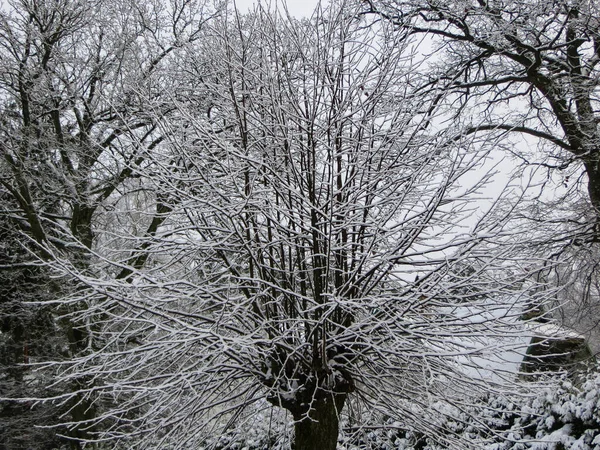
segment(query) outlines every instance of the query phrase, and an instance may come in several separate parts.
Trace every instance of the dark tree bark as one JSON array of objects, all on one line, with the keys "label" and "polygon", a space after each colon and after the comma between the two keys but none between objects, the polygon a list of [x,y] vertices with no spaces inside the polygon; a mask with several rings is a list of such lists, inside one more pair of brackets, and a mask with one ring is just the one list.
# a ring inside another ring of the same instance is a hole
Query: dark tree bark
[{"label": "dark tree bark", "polygon": [[332,394],[328,397],[325,397],[314,401],[311,409],[308,413],[293,418],[296,420],[294,427],[295,435],[292,450],[336,450],[339,431],[339,420],[346,398],[347,394]]},{"label": "dark tree bark", "polygon": [[[294,427],[295,433],[292,450],[306,450],[318,448],[324,450],[335,450],[339,432],[339,421],[347,397],[354,389],[354,383],[350,374],[345,371],[336,371],[306,367],[297,361],[290,363],[289,355],[284,358],[288,362],[287,367],[281,367],[280,361],[271,360],[271,368],[277,368],[282,377],[275,380],[271,378],[262,382],[277,393],[277,389],[289,384],[288,376],[295,376],[294,380],[298,386],[297,390],[290,395],[277,395],[267,398],[273,405],[288,409],[295,421]],[[337,359],[342,355],[336,355]]]},{"label": "dark tree bark", "polygon": [[[600,219],[600,171],[599,162],[592,160],[584,163],[587,175],[588,175],[588,192],[591,202],[594,207],[596,214]],[[600,156],[600,150],[596,150],[596,157]],[[600,229],[596,230],[600,232]]]}]

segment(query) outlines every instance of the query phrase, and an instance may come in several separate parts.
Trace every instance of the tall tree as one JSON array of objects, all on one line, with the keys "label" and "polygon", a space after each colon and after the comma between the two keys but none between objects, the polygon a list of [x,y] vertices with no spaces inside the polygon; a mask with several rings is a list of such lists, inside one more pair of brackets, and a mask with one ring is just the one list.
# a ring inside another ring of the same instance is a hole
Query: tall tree
[{"label": "tall tree", "polygon": [[556,305],[547,312],[588,336],[598,333],[600,329],[589,315],[600,303],[596,288],[597,278],[600,206],[600,26],[598,14],[600,6],[596,0],[585,0],[546,2],[534,0],[520,1],[481,0],[440,2],[436,0],[377,0],[367,2],[366,14],[374,14],[396,25],[399,33],[422,37],[431,50],[430,80],[433,96],[436,87],[453,92],[455,100],[449,114],[464,124],[463,134],[488,134],[496,145],[511,154],[527,168],[536,167],[545,185],[531,210],[522,219],[552,229],[547,252],[553,261],[544,277],[548,283],[561,286],[560,303],[571,303],[565,307]]},{"label": "tall tree", "polygon": [[[555,169],[581,168],[585,171],[590,210],[590,215],[583,213],[572,219],[584,221],[575,233],[587,239],[597,240],[597,220],[600,209],[600,136],[598,106],[599,97],[600,25],[597,12],[600,5],[593,0],[546,2],[534,0],[501,2],[482,0],[441,2],[434,0],[369,1],[368,13],[375,13],[394,24],[405,34],[428,36],[427,41],[434,49],[436,62],[430,76],[431,83],[439,83],[456,93],[455,114],[470,115],[471,123],[464,133],[520,133],[538,142],[543,154],[532,156],[523,146],[514,152],[525,161]],[[571,184],[578,178],[574,175]]]},{"label": "tall tree", "polygon": [[[46,302],[44,310],[52,316],[47,322],[48,338],[56,333],[55,324],[59,322],[67,350],[50,355],[29,344],[19,327],[12,327],[10,341],[20,348],[28,348],[32,361],[84,354],[94,345],[91,339],[92,323],[74,320],[69,314],[87,305],[57,305],[54,300],[80,288],[72,279],[60,284],[52,279],[52,270],[40,268],[58,259],[67,261],[83,273],[93,274],[93,253],[108,242],[98,242],[95,229],[112,209],[120,194],[131,187],[127,183],[146,162],[145,152],[164,140],[164,130],[158,130],[159,123],[173,108],[165,102],[161,69],[171,53],[197,38],[205,18],[202,4],[191,1],[166,5],[134,2],[89,1],[20,0],[4,5],[0,18],[0,106],[2,113],[0,128],[0,218],[3,229],[13,229],[11,233],[3,233],[7,247],[28,249],[14,252],[18,257],[2,263],[11,280],[11,294],[1,300],[15,311],[31,311]],[[66,407],[75,423],[93,418],[96,407],[90,397],[81,397]],[[159,208],[147,212],[151,217],[140,234],[152,234],[162,220]],[[33,283],[19,284],[21,270],[35,273],[38,293],[28,292]],[[64,388],[78,392],[94,380],[79,378]],[[67,434],[80,440],[89,436],[84,428],[77,425]],[[138,267],[144,264],[136,254],[136,241],[128,248]],[[6,321],[17,324],[21,318],[9,317]],[[28,306],[32,299],[38,306]]]},{"label": "tall tree", "polygon": [[[392,24],[366,22],[357,16],[362,7],[336,1],[327,8],[318,7],[311,20],[299,21],[261,10],[243,17],[234,11],[213,23],[203,39],[171,63],[171,72],[189,83],[174,99],[178,121],[165,121],[166,140],[148,151],[148,166],[139,169],[140,185],[153,194],[145,198],[131,191],[122,201],[140,201],[139,211],[161,204],[164,220],[142,244],[144,265],[116,250],[97,259],[94,277],[65,261],[54,261],[53,269],[83,286],[61,301],[88,305],[75,313],[83,323],[103,310],[102,326],[93,332],[102,346],[63,369],[62,377],[92,377],[97,383],[89,389],[100,401],[119,404],[95,419],[110,424],[94,438],[112,440],[141,448],[190,448],[204,443],[208,435],[235,428],[246,409],[263,400],[290,413],[294,423],[293,449],[335,449],[344,405],[356,402],[401,421],[405,428],[431,432],[441,441],[452,442],[455,435],[434,431],[440,412],[431,399],[461,403],[486,384],[458,364],[487,354],[502,345],[488,341],[496,334],[513,332],[511,318],[521,313],[518,301],[518,244],[505,228],[518,201],[507,196],[481,213],[475,222],[466,223],[480,190],[491,177],[487,160],[490,149],[450,127],[443,127],[445,98],[428,99],[414,87],[422,85],[411,41],[395,33]],[[124,240],[128,237],[112,228],[98,233]],[[526,260],[530,270],[537,262],[531,253]],[[69,392],[55,399],[75,398]]]}]

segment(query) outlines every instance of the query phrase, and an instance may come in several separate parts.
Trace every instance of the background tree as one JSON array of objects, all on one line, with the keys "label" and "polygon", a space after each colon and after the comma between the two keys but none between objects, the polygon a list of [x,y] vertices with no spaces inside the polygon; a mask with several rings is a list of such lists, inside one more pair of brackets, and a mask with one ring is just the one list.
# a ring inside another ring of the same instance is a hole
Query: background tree
[{"label": "background tree", "polygon": [[[62,353],[66,340],[55,324],[49,307],[40,304],[52,299],[49,277],[43,268],[35,264],[31,257],[31,248],[9,220],[1,220],[0,226],[0,396],[14,399],[44,395],[43,387],[32,378],[26,365],[32,358],[47,357],[53,358]],[[0,449],[13,450],[32,448],[32,442],[38,442],[40,446],[58,446],[59,442],[53,430],[36,428],[35,425],[51,425],[59,422],[59,411],[50,404],[38,405],[32,410],[32,402],[23,404],[16,401],[2,401],[0,405]],[[9,198],[3,198],[3,205],[9,210],[11,205]]]},{"label": "background tree", "polygon": [[[232,11],[206,29],[203,38],[171,61],[170,73],[189,82],[169,99],[177,107],[172,116],[159,115],[165,139],[145,152],[145,165],[138,168],[140,190],[121,195],[121,202],[139,202],[138,212],[157,205],[163,213],[154,233],[136,239],[145,263],[125,255],[117,246],[92,252],[89,269],[83,271],[68,258],[55,258],[51,265],[57,276],[77,281],[79,288],[61,297],[64,304],[86,304],[73,313],[73,319],[86,324],[100,316],[91,332],[98,346],[60,367],[62,379],[79,378],[95,380],[85,391],[94,393],[98,402],[117,405],[87,422],[103,422],[104,428],[87,441],[107,440],[138,448],[191,448],[240,425],[252,404],[269,405],[286,410],[294,420],[294,449],[335,448],[344,405],[361,403],[373,413],[398,419],[405,428],[432,432],[440,441],[453,442],[454,434],[436,432],[435,424],[444,412],[433,399],[458,405],[495,383],[463,368],[473,357],[484,358],[504,345],[491,337],[515,332],[513,318],[521,314],[520,266],[524,265],[508,223],[520,199],[507,194],[468,224],[472,203],[492,176],[487,160],[490,149],[458,127],[444,128],[446,98],[421,95],[416,87],[423,84],[411,41],[395,32],[393,24],[368,22],[357,17],[362,7],[343,2],[317,9],[311,20],[299,21],[261,10],[243,17]],[[97,231],[99,239],[125,243],[129,237],[117,226]],[[526,265],[529,271],[546,261],[529,252]],[[79,401],[75,393],[66,393],[55,400]]]},{"label": "background tree", "polygon": [[[464,133],[487,132],[521,133],[536,139],[545,154],[545,166],[563,170],[574,164],[584,168],[587,178],[588,192],[593,211],[597,211],[600,203],[598,168],[600,153],[598,122],[598,63],[600,56],[597,10],[598,6],[594,1],[585,1],[545,3],[536,1],[499,3],[484,1],[442,3],[427,0],[423,1],[371,2],[371,12],[378,12],[410,34],[427,34],[440,60],[431,76],[431,83],[441,82],[456,93],[456,113],[468,112],[474,122]],[[483,120],[475,121],[476,112],[482,112]],[[591,228],[596,221],[588,221]],[[524,152],[517,156],[528,157]]]},{"label": "background tree", "polygon": [[[100,250],[111,242],[98,241],[95,230],[115,207],[120,196],[134,185],[126,184],[146,162],[145,152],[164,140],[164,130],[158,130],[158,122],[173,109],[162,98],[164,72],[161,66],[172,52],[197,38],[204,16],[203,5],[196,2],[161,4],[129,2],[21,0],[4,5],[0,21],[0,107],[2,111],[0,130],[0,194],[2,198],[0,217],[7,253],[2,262],[3,270],[10,282],[2,301],[3,307],[6,339],[16,349],[23,349],[23,357],[12,359],[4,376],[20,373],[17,383],[22,383],[22,369],[15,369],[12,364],[86,354],[94,344],[90,338],[94,324],[75,320],[70,315],[74,309],[85,309],[88,305],[58,305],[55,299],[81,289],[72,279],[60,284],[52,279],[52,269],[42,267],[58,258],[67,260],[88,276],[92,275],[90,251]],[[64,406],[74,423],[92,418],[98,405],[88,395]],[[57,334],[61,335],[59,348],[49,353],[29,343],[22,328],[38,333],[37,340],[49,339]],[[159,207],[146,212],[151,217],[137,233],[150,236],[162,220]],[[121,250],[137,261],[134,266],[143,266],[143,257],[137,257],[138,242],[130,239]],[[79,378],[60,388],[76,392],[94,380]],[[89,434],[81,427],[75,424],[68,433],[71,437],[84,438]],[[34,324],[28,317],[37,317],[42,311],[46,322]],[[26,435],[28,431],[16,426],[10,433]],[[24,397],[32,396],[23,385]],[[27,445],[49,445],[31,441]]]},{"label": "background tree", "polygon": [[[595,288],[597,259],[588,259],[597,252],[600,199],[600,147],[599,82],[600,40],[597,2],[593,0],[546,2],[532,0],[511,2],[481,1],[454,2],[385,0],[369,2],[369,13],[375,13],[396,25],[401,33],[424,36],[432,49],[430,85],[455,92],[451,114],[464,120],[464,134],[487,134],[506,143],[506,148],[524,167],[538,167],[538,180],[545,181],[545,186],[531,211],[523,218],[538,227],[554,228],[549,255],[567,261],[560,273],[547,279],[560,283],[568,294],[560,299],[573,302],[567,315],[575,315],[573,306],[579,304],[582,312],[600,303]],[[589,324],[577,327],[589,335]],[[575,325],[574,320],[567,320],[568,325]]]}]

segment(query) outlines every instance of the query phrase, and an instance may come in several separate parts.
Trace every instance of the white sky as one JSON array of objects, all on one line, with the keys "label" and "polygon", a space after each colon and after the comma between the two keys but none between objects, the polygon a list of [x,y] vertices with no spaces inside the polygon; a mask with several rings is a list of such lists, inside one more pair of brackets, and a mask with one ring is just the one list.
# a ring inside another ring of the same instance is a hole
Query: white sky
[{"label": "white sky", "polygon": [[252,6],[258,3],[261,3],[265,6],[272,6],[279,5],[281,8],[286,3],[289,12],[292,16],[299,17],[309,17],[313,11],[319,0],[288,0],[287,2],[284,0],[235,0],[235,4],[241,12],[245,12],[252,8]]},{"label": "white sky", "polygon": [[[299,17],[309,17],[312,13],[319,0],[288,0],[287,2],[284,0],[231,0],[241,12],[246,12],[254,5],[260,2],[266,6],[279,4],[278,5],[283,6],[284,3],[287,4],[288,11],[292,16]],[[0,9],[4,9],[6,5],[6,0],[0,0]],[[327,0],[323,0],[323,3],[327,3]]]}]

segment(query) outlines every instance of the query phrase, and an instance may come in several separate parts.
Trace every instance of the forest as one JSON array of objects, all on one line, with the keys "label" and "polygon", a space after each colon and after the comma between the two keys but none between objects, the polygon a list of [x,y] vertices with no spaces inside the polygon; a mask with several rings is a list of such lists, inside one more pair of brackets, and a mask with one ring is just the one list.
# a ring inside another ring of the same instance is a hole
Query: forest
[{"label": "forest", "polygon": [[284,3],[258,2],[247,11],[221,0],[5,0],[0,3],[0,450],[150,449],[180,450],[442,450],[600,449],[600,183],[600,4],[595,0],[322,0],[307,17],[292,17]]}]

